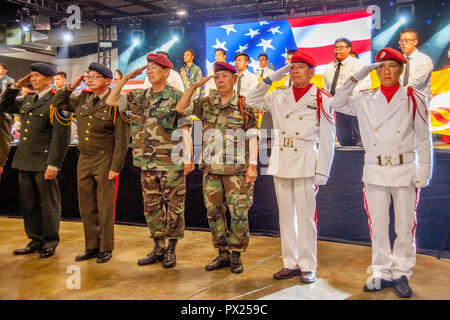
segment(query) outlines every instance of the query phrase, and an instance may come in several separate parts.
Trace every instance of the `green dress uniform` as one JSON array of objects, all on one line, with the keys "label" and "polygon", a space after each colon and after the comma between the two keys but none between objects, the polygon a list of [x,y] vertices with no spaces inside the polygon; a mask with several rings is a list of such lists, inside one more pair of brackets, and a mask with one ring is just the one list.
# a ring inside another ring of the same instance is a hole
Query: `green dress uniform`
[{"label": "green dress uniform", "polygon": [[45,180],[44,175],[48,166],[61,168],[69,145],[71,116],[57,112],[51,106],[55,91],[49,90],[46,94],[29,93],[22,99],[15,99],[21,90],[9,87],[3,95],[0,104],[0,112],[20,114],[21,118],[21,135],[11,167],[19,169],[19,188],[25,228],[27,235],[31,240],[27,247],[33,249],[55,249],[59,242],[59,230],[61,214],[61,199],[57,178],[50,180]]},{"label": "green dress uniform", "polygon": [[[203,123],[203,162],[200,168],[203,172],[203,188],[205,204],[214,247],[220,251],[224,251],[230,249],[237,252],[245,251],[249,242],[248,212],[253,202],[253,183],[246,183],[246,172],[248,168],[249,154],[249,145],[248,141],[251,136],[257,135],[257,122],[252,109],[246,106],[244,98],[239,99],[236,93],[228,103],[223,104],[217,91],[212,90],[209,96],[196,99],[193,103],[193,112]],[[227,227],[226,210],[227,204],[230,212],[230,231]]]},{"label": "green dress uniform", "polygon": [[[11,116],[6,113],[0,113],[0,167],[4,167],[7,161],[10,152],[11,140],[11,124],[12,126]],[[6,75],[0,78],[0,97],[6,90],[9,85],[14,83],[14,79]],[[1,180],[1,174],[0,176],[0,182]]]},{"label": "green dress uniform", "polygon": [[102,252],[111,252],[114,247],[114,235],[115,209],[118,184],[118,178],[109,181],[109,171],[120,172],[123,167],[128,148],[130,133],[129,119],[125,114],[118,112],[117,107],[108,106],[105,102],[110,93],[110,88],[99,98],[90,90],[84,90],[76,97],[67,87],[56,93],[54,104],[59,110],[66,110],[74,113],[77,121],[78,133],[78,148],[80,152],[77,169],[78,195],[79,208],[84,228],[86,250],[98,249]]},{"label": "green dress uniform", "polygon": [[184,235],[185,221],[184,217],[186,186],[186,178],[183,173],[183,165],[180,161],[175,163],[172,158],[172,152],[179,143],[178,139],[171,141],[176,129],[186,125],[192,125],[191,117],[184,117],[176,112],[175,108],[182,95],[180,91],[168,85],[160,92],[154,92],[152,88],[141,90],[134,90],[119,99],[119,107],[121,111],[127,109],[131,111],[131,129],[133,149],[133,164],[141,169],[141,180],[144,204],[144,213],[152,238],[159,243],[161,249],[165,248],[165,239],[181,239]]}]

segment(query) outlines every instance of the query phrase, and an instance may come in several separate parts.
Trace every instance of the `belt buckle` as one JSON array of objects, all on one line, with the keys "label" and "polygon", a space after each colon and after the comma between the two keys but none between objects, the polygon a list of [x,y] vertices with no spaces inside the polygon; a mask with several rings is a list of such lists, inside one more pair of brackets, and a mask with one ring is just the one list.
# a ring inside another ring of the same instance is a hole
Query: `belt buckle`
[{"label": "belt buckle", "polygon": [[291,138],[286,138],[285,136],[284,141],[284,147],[288,147],[292,148],[293,146],[293,139]]},{"label": "belt buckle", "polygon": [[[378,165],[383,166],[391,166],[393,165],[392,160],[392,156],[390,155],[385,155],[384,158],[380,155],[377,156],[378,164]],[[402,163],[403,159],[401,156],[401,161]],[[383,162],[384,159],[384,164]]]}]

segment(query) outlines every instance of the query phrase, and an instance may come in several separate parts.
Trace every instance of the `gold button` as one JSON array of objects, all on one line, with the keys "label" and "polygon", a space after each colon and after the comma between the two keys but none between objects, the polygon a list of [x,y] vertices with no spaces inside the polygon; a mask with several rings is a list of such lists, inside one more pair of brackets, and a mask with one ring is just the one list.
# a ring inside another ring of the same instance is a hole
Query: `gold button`
[{"label": "gold button", "polygon": [[91,132],[88,130],[86,130],[86,133],[89,134]]},{"label": "gold button", "polygon": [[284,131],[282,131],[282,134],[286,134],[286,132]]},{"label": "gold button", "polygon": [[30,121],[28,120],[25,122],[28,124],[30,124]]},{"label": "gold button", "polygon": [[378,132],[378,129],[376,127],[375,132]]},{"label": "gold button", "polygon": [[280,150],[283,151],[284,150],[283,147],[280,147]]},{"label": "gold button", "polygon": [[400,130],[398,130],[397,133],[400,134]]},{"label": "gold button", "polygon": [[89,119],[92,119],[92,115],[91,116],[90,114]]},{"label": "gold button", "polygon": [[27,137],[23,137],[23,140],[26,141],[27,139]]},{"label": "gold button", "polygon": [[44,114],[40,114],[41,118],[43,115]]},{"label": "gold button", "polygon": [[299,117],[299,120],[303,120],[303,117]]},{"label": "gold button", "polygon": [[399,149],[401,149],[401,146],[396,147]]},{"label": "gold button", "polygon": [[48,150],[45,150],[44,153],[48,153]]},{"label": "gold button", "polygon": [[32,114],[30,111],[29,115],[31,116]]},{"label": "gold button", "polygon": [[28,129],[24,129],[24,132],[28,132]]},{"label": "gold button", "polygon": [[89,126],[91,126],[91,123],[86,124]]},{"label": "gold button", "polygon": [[107,110],[104,110],[105,113],[107,113]]},{"label": "gold button", "polygon": [[294,133],[297,135],[299,135],[299,132]]},{"label": "gold button", "polygon": [[89,137],[86,137],[85,140],[88,141],[89,139]]},{"label": "gold button", "polygon": [[102,149],[100,153],[103,154],[104,152]]},{"label": "gold button", "polygon": [[289,117],[289,115],[285,115],[287,116],[284,118],[288,119]]},{"label": "gold button", "polygon": [[375,146],[378,144],[374,143],[374,147]]},{"label": "gold button", "polygon": [[295,147],[294,152],[297,152],[299,150],[296,148]]}]

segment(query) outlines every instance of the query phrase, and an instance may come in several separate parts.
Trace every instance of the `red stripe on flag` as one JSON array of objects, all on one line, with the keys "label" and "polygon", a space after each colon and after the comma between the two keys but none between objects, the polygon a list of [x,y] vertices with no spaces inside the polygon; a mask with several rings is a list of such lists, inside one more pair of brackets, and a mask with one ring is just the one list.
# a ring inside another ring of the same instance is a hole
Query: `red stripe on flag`
[{"label": "red stripe on flag", "polygon": [[[317,65],[325,65],[336,59],[335,58],[334,53],[334,44],[320,47],[301,48],[301,47],[297,48],[300,49],[311,56],[316,61]],[[360,40],[352,41],[352,51],[356,52],[359,54],[370,51],[371,49],[371,39],[367,39],[365,40]]]},{"label": "red stripe on flag", "polygon": [[345,13],[339,14],[325,15],[310,17],[298,18],[290,19],[286,19],[291,26],[291,28],[308,26],[317,24],[334,23],[363,18],[371,16],[372,12],[362,11]]},{"label": "red stripe on flag", "polygon": [[[449,122],[449,120],[444,117],[438,110],[442,108],[436,108],[438,109],[430,110],[430,113],[434,116],[437,121],[442,123],[444,124],[448,124]],[[446,111],[445,108],[444,110]]]}]

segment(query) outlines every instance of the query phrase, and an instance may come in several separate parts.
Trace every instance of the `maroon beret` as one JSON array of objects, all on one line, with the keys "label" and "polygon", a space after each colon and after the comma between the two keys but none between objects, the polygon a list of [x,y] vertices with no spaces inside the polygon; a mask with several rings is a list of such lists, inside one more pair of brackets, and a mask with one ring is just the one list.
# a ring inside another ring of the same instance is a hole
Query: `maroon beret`
[{"label": "maroon beret", "polygon": [[298,50],[292,55],[291,59],[291,63],[299,62],[303,62],[308,64],[313,67],[316,67],[317,65],[316,61],[309,55],[302,51]]},{"label": "maroon beret", "polygon": [[376,62],[382,61],[385,60],[394,60],[399,62],[405,64],[407,63],[407,59],[404,57],[402,53],[392,48],[388,47],[386,47],[378,52],[375,58]]},{"label": "maroon beret", "polygon": [[173,68],[173,64],[170,61],[165,55],[161,54],[149,53],[147,56],[147,61],[149,62],[153,62],[165,68],[169,68],[171,69]]},{"label": "maroon beret", "polygon": [[215,62],[214,65],[214,72],[221,71],[229,71],[233,73],[237,73],[237,71],[234,66],[230,65],[229,63],[223,62]]}]

